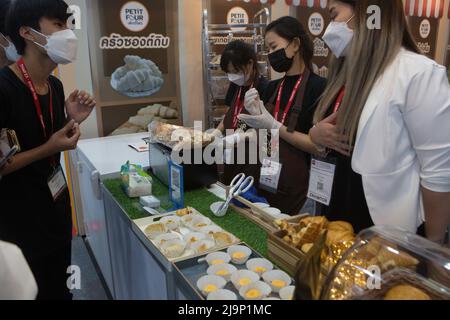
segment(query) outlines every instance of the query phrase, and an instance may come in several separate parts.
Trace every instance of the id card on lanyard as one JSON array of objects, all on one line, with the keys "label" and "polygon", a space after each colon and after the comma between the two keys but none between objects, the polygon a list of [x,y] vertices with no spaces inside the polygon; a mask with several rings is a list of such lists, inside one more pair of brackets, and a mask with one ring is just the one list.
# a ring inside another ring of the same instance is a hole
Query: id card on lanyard
[{"label": "id card on lanyard", "polygon": [[[261,188],[267,191],[274,193],[278,191],[279,182],[283,166],[281,163],[268,159],[264,159],[262,165],[260,175],[260,179],[259,183]],[[287,116],[294,103],[297,94],[301,84],[303,80],[303,75],[301,75],[298,80],[291,94],[290,98],[286,107],[284,110],[281,121],[282,125],[286,122]],[[281,105],[281,99],[282,93],[284,88],[285,80],[283,80],[280,86],[278,91],[276,104],[274,112],[274,117],[278,122]],[[268,143],[269,143],[271,152],[279,148],[279,144],[274,143],[271,134]]]},{"label": "id card on lanyard", "polygon": [[[53,155],[49,160],[51,165],[53,169],[52,173],[48,179],[47,183],[52,196],[55,202],[63,192],[67,189],[67,185],[63,171],[61,167],[57,162]],[[23,58],[21,58],[17,63],[17,65],[22,74],[24,80],[32,95],[37,115],[43,131],[44,137],[48,142],[49,137],[47,133],[47,129],[45,123],[42,110],[37,91],[25,65]],[[51,129],[52,134],[54,130],[53,96],[52,91],[50,83],[48,83],[49,92],[50,98],[49,108],[52,128]]]},{"label": "id card on lanyard", "polygon": [[[334,160],[326,159],[320,159],[316,157],[312,157],[311,164],[310,179],[308,193],[308,198],[318,202],[327,206],[329,206],[331,202],[332,195],[334,183],[334,179],[336,171],[336,163]],[[336,113],[339,109],[342,103],[345,93],[345,88],[343,88],[339,94],[334,108],[332,113]]]}]

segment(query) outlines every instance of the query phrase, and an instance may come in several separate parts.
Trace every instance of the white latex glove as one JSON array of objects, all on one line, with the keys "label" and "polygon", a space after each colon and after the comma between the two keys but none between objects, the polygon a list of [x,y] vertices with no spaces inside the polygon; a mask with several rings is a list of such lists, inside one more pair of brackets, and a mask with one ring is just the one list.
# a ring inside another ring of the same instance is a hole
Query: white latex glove
[{"label": "white latex glove", "polygon": [[259,102],[260,115],[250,115],[242,114],[238,116],[240,120],[244,121],[248,125],[253,128],[258,129],[267,129],[269,130],[274,129],[278,130],[282,127],[281,123],[275,120],[275,119],[267,110],[264,105],[262,101]]},{"label": "white latex glove", "polygon": [[32,273],[20,249],[15,245],[0,241],[0,300],[32,300],[36,298],[38,290],[36,282]]},{"label": "white latex glove", "polygon": [[261,103],[260,97],[258,91],[254,88],[253,88],[246,92],[244,102],[244,106],[250,115],[261,115],[261,112],[259,106],[260,101]]}]

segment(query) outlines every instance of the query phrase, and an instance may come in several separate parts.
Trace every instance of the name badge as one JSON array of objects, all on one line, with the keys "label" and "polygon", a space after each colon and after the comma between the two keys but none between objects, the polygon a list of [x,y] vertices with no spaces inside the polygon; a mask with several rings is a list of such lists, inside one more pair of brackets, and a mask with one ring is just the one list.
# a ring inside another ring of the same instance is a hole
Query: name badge
[{"label": "name badge", "polygon": [[310,182],[309,183],[308,198],[323,204],[329,206],[331,199],[335,174],[336,166],[335,164],[313,158],[311,162]]},{"label": "name badge", "polygon": [[260,175],[260,187],[265,190],[271,192],[276,193],[278,189],[279,180],[281,175],[282,165],[281,163],[267,159],[264,159],[261,170]]},{"label": "name badge", "polygon": [[58,167],[48,180],[48,186],[51,193],[54,201],[56,201],[59,197],[67,188],[67,184],[63,171],[61,167]]}]

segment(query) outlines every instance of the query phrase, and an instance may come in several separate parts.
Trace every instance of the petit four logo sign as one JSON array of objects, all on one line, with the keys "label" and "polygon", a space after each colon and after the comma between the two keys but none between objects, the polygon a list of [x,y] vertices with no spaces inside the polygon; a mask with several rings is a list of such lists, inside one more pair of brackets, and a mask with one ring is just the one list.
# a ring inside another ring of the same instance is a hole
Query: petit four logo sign
[{"label": "petit four logo sign", "polygon": [[431,32],[431,24],[429,20],[428,19],[424,19],[421,23],[419,33],[420,31],[420,36],[424,39],[428,38]]},{"label": "petit four logo sign", "polygon": [[140,32],[144,30],[148,26],[149,20],[149,13],[146,7],[142,3],[135,1],[130,1],[125,4],[121,9],[120,14],[120,18],[122,23],[124,27],[131,31],[136,32]]},{"label": "petit four logo sign", "polygon": [[308,24],[310,32],[313,36],[318,36],[323,32],[325,24],[325,21],[323,17],[320,13],[316,12],[309,17],[309,19]]},{"label": "petit four logo sign", "polygon": [[[241,7],[234,7],[228,12],[227,17],[227,23],[230,25],[239,25],[248,24],[249,22],[249,16],[246,10]],[[237,27],[235,28],[230,28],[234,31],[243,31],[247,29],[244,27]]]}]

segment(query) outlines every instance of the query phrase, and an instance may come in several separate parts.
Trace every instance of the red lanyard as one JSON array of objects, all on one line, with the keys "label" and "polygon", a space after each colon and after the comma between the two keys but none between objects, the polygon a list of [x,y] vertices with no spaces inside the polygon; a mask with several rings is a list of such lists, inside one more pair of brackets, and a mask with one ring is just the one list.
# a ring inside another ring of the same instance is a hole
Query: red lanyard
[{"label": "red lanyard", "polygon": [[336,102],[333,113],[335,113],[339,110],[345,95],[345,87],[343,87],[340,91],[340,92],[336,101]]},{"label": "red lanyard", "polygon": [[[240,87],[237,97],[235,101],[234,107],[233,124],[233,129],[236,129],[239,120],[238,117],[242,112],[244,107],[244,99],[241,99],[242,89],[244,87]],[[253,84],[252,84],[249,89],[249,90],[253,88]]]},{"label": "red lanyard", "polygon": [[[23,58],[20,58],[17,64],[23,76],[24,81],[30,90],[32,94],[37,114],[43,130],[44,138],[48,140],[47,132],[45,124],[41,106],[37,92],[33,82],[29,74],[24,62]],[[54,126],[53,103],[52,91],[50,83],[48,83],[49,92],[50,96],[50,113],[52,129],[53,134]],[[53,166],[56,161],[52,156],[51,162]]]},{"label": "red lanyard", "polygon": [[[294,88],[290,98],[286,107],[284,110],[283,116],[281,122],[283,125],[285,122],[288,114],[290,110],[291,109],[300,86],[303,79],[303,75],[301,75]],[[278,121],[279,114],[280,110],[281,100],[281,96],[284,88],[285,80],[286,79],[284,79],[281,84],[278,93],[274,115],[275,119]]]}]

